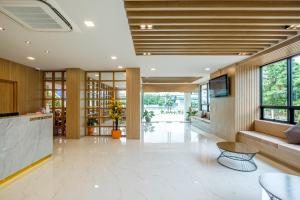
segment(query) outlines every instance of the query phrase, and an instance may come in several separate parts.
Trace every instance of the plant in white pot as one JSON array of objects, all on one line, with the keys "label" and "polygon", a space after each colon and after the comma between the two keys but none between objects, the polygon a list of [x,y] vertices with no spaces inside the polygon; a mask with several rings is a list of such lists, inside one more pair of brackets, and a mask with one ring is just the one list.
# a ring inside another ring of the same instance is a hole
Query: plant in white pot
[{"label": "plant in white pot", "polygon": [[151,111],[145,110],[143,114],[143,118],[145,118],[146,122],[149,123],[151,122],[151,119],[155,116],[153,111]]}]

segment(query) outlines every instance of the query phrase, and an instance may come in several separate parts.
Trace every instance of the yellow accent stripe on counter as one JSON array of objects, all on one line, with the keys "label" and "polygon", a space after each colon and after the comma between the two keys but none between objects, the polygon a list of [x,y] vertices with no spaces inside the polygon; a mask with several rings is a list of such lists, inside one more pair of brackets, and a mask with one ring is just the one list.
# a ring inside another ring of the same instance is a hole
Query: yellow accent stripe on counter
[{"label": "yellow accent stripe on counter", "polygon": [[41,165],[50,159],[52,155],[51,154],[37,161],[22,169],[7,177],[1,180],[0,181],[0,186],[4,186],[3,185],[8,183],[14,180],[20,176],[25,174],[25,173],[29,172],[35,168]]}]

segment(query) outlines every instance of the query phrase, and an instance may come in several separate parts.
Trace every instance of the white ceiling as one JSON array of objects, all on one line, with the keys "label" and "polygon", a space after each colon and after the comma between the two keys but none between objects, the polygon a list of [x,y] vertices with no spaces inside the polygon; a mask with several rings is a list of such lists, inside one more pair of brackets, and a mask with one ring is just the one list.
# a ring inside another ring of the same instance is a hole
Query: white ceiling
[{"label": "white ceiling", "polygon": [[[134,52],[133,45],[125,12],[123,0],[56,0],[54,4],[79,30],[67,33],[51,32],[34,32],[27,29],[14,22],[4,15],[0,13],[0,27],[4,27],[7,31],[0,31],[0,57],[30,66],[40,68],[43,70],[55,70],[67,68],[81,68],[85,70],[116,70],[118,65],[129,67],[141,67],[142,76],[148,77],[153,76],[207,76],[209,72],[204,70],[207,67],[211,68],[211,72],[230,64],[247,58],[247,56],[136,56]],[[90,20],[94,22],[96,27],[88,29],[84,24],[84,20]],[[36,57],[36,61],[30,61],[25,58],[28,56]],[[112,55],[118,56],[118,60],[110,60]],[[27,39],[33,42],[29,45],[24,44]],[[151,71],[152,66],[156,68],[156,71]],[[50,50],[49,54],[44,53],[45,50]]]}]

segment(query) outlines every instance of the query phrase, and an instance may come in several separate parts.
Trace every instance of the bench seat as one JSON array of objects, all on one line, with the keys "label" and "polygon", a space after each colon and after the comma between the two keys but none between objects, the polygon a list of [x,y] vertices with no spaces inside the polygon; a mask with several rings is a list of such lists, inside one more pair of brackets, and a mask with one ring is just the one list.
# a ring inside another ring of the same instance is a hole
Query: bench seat
[{"label": "bench seat", "polygon": [[210,120],[203,118],[202,118],[199,116],[192,116],[191,119],[191,124],[196,127],[207,132],[211,132],[210,124]]},{"label": "bench seat", "polygon": [[[262,130],[265,132],[255,131],[240,131],[237,135],[237,141],[249,144],[256,147],[260,150],[260,153],[276,161],[284,164],[300,172],[300,145],[291,144],[287,143],[287,140],[282,137],[278,137],[273,134],[265,134],[269,131]],[[281,124],[261,120],[257,120],[260,125],[264,122],[264,126],[269,127],[276,128],[276,124],[279,126],[287,126],[286,124],[281,125]],[[278,130],[284,130],[284,127],[278,127],[277,131]],[[268,123],[271,123],[270,126],[268,126]]]},{"label": "bench seat", "polygon": [[210,123],[210,120],[205,118],[201,118],[200,116],[193,116],[192,115],[191,120],[198,120],[208,123]]}]

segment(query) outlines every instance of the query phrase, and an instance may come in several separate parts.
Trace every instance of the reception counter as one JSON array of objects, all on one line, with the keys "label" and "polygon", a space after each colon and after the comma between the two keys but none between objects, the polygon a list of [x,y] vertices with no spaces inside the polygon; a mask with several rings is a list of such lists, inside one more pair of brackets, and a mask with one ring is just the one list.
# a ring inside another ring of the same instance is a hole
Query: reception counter
[{"label": "reception counter", "polygon": [[26,115],[10,117],[0,118],[0,184],[3,183],[12,177],[29,167],[48,157],[52,154],[53,148],[53,119],[52,114],[34,114],[32,115]]}]

